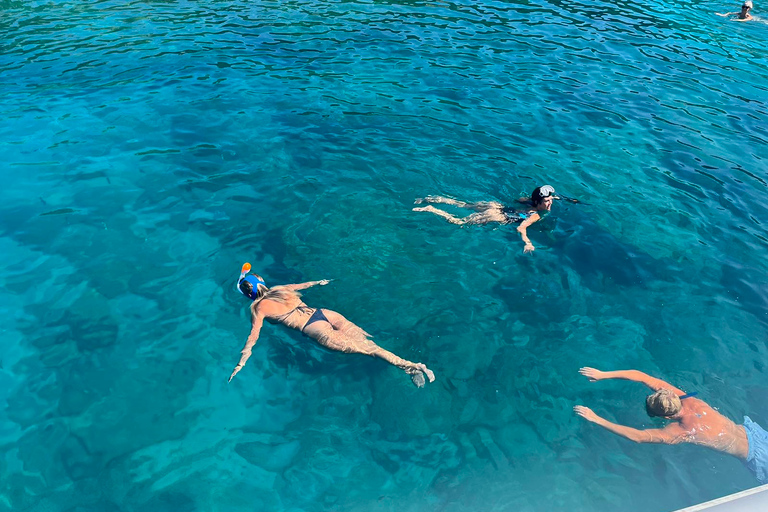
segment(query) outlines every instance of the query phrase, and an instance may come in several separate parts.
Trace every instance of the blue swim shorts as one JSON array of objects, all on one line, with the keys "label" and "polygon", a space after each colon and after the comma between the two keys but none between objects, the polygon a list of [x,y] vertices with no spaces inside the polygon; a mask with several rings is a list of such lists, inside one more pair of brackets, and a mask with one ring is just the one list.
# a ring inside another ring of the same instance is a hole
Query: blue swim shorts
[{"label": "blue swim shorts", "polygon": [[744,418],[744,426],[747,436],[749,448],[748,456],[745,462],[746,466],[752,471],[760,483],[764,484],[768,483],[768,432],[750,419],[747,415]]}]

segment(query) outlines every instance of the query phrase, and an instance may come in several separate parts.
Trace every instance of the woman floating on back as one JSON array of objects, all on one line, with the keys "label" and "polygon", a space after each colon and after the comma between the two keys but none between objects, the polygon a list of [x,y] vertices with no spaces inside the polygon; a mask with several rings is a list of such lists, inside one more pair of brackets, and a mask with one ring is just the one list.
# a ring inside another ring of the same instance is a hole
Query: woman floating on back
[{"label": "woman floating on back", "polygon": [[424,364],[407,361],[380,347],[369,339],[370,335],[338,313],[327,309],[313,308],[308,306],[301,300],[299,291],[316,285],[326,285],[330,281],[324,280],[278,286],[268,288],[262,278],[255,274],[249,274],[252,266],[247,262],[243,267],[238,282],[238,290],[253,301],[250,307],[252,327],[251,332],[241,352],[241,357],[230,377],[229,382],[244,367],[259,336],[261,328],[265,319],[273,323],[280,323],[290,328],[298,330],[327,348],[348,353],[356,353],[379,357],[405,371],[411,378],[416,386],[421,387],[425,384],[425,377],[432,383],[436,377]]},{"label": "woman floating on back", "polygon": [[[525,245],[524,252],[529,253],[535,249],[527,235],[527,228],[542,218],[542,216],[551,210],[553,199],[561,199],[555,195],[555,190],[550,184],[535,188],[530,198],[523,198],[518,201],[529,207],[510,207],[497,202],[485,202],[469,203],[439,196],[429,196],[417,199],[416,204],[424,202],[445,204],[474,210],[477,212],[462,218],[452,215],[431,205],[413,208],[414,211],[427,211],[442,217],[454,224],[462,225],[467,224],[483,224],[495,222],[503,224],[520,224],[517,228]],[[578,200],[568,199],[574,203]]]}]

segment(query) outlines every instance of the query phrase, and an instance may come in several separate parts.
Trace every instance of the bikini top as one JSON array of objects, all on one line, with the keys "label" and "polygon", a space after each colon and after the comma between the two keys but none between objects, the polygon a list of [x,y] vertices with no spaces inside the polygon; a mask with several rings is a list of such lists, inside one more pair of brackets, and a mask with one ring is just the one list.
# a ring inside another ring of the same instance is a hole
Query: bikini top
[{"label": "bikini top", "polygon": [[[304,326],[304,322],[301,322],[301,319],[311,315],[315,312],[315,308],[310,307],[302,302],[294,308],[284,314],[271,318],[266,318],[267,321],[273,324],[281,323],[289,327],[300,329]],[[301,325],[295,324],[289,321],[289,318],[297,312],[300,314],[297,318]]]}]

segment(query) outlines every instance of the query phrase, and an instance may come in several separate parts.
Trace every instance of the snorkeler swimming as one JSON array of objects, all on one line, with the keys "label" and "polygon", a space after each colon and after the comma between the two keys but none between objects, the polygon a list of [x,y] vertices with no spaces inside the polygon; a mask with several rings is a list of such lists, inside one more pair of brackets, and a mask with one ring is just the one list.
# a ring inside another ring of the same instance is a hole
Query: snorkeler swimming
[{"label": "snorkeler swimming", "polygon": [[283,325],[298,330],[327,348],[348,353],[357,353],[378,357],[405,371],[417,387],[423,387],[427,379],[432,383],[435,379],[434,373],[421,363],[414,363],[403,359],[375,344],[368,333],[335,311],[307,306],[301,299],[298,291],[317,285],[326,285],[331,281],[325,280],[278,286],[268,288],[264,280],[256,274],[250,274],[251,265],[247,262],[242,268],[237,284],[238,291],[253,301],[251,305],[252,330],[241,352],[241,359],[230,376],[229,381],[244,367],[258,338],[264,320]]},{"label": "snorkeler swimming", "polygon": [[745,0],[739,12],[717,13],[715,14],[722,17],[734,16],[738,17],[733,21],[749,21],[754,19],[750,12],[753,7],[753,4],[752,0]]},{"label": "snorkeler swimming", "polygon": [[550,211],[554,199],[565,199],[572,202],[579,202],[578,200],[567,198],[562,198],[555,195],[555,190],[550,184],[535,188],[529,198],[522,198],[517,201],[529,206],[529,208],[520,208],[510,207],[494,201],[486,202],[469,203],[440,196],[428,196],[422,199],[415,199],[417,204],[424,202],[445,204],[462,208],[473,209],[477,212],[462,218],[454,216],[443,210],[438,209],[430,205],[422,207],[415,207],[412,211],[424,211],[433,213],[455,224],[461,225],[484,224],[495,222],[503,224],[520,224],[517,228],[525,245],[524,252],[529,253],[535,249],[527,235],[527,228],[542,218],[542,216]]}]

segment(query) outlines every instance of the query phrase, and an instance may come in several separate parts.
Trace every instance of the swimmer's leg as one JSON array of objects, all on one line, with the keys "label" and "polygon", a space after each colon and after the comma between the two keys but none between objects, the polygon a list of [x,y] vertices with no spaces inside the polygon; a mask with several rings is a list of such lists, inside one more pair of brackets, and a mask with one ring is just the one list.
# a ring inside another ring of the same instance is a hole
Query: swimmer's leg
[{"label": "swimmer's leg", "polygon": [[412,380],[417,387],[423,387],[425,383],[425,374],[430,383],[435,381],[435,374],[422,363],[415,363],[405,360],[386,350],[380,347],[376,346],[378,350],[371,355],[381,358],[389,363],[402,369],[411,376]]},{"label": "swimmer's leg", "polygon": [[413,211],[425,211],[433,213],[445,219],[454,224],[461,225],[471,225],[484,224],[492,222],[496,222],[503,223],[507,222],[507,218],[501,208],[491,207],[485,208],[466,217],[460,218],[438,209],[430,205],[423,207],[419,207],[413,208]]},{"label": "swimmer's leg", "polygon": [[350,337],[360,337],[364,338],[373,337],[371,335],[339,313],[328,309],[322,309],[322,311],[335,330],[339,331],[344,334]]},{"label": "swimmer's leg", "polygon": [[387,362],[403,370],[410,375],[413,381],[418,387],[422,387],[425,381],[424,376],[432,383],[435,379],[434,373],[421,363],[414,363],[401,358],[377,345],[371,339],[347,336],[340,331],[334,329],[330,323],[322,322],[315,322],[306,328],[304,333],[327,348],[347,353],[357,353],[382,358]]},{"label": "swimmer's leg", "polygon": [[440,210],[430,205],[429,206],[413,208],[413,211],[421,211],[430,212],[442,217],[450,222],[454,224],[461,225],[467,222],[464,218],[459,218],[452,215],[442,210]]},{"label": "swimmer's leg", "polygon": [[503,209],[504,205],[498,202],[494,201],[485,201],[483,202],[469,203],[469,207],[474,209],[477,211],[484,211],[490,209]]},{"label": "swimmer's leg", "polygon": [[419,204],[423,202],[432,203],[446,204],[463,208],[469,208],[478,211],[482,211],[491,208],[502,208],[505,206],[500,203],[493,201],[473,202],[475,203],[460,201],[441,196],[428,196],[422,199],[420,198],[416,199],[415,203]]},{"label": "swimmer's leg", "polygon": [[471,204],[465,202],[441,196],[427,196],[424,198],[418,198],[414,201],[417,205],[423,202],[441,204],[446,204],[463,208],[467,207]]},{"label": "swimmer's leg", "polygon": [[485,224],[493,222],[505,223],[508,219],[501,208],[489,208],[484,210],[480,211],[462,219],[464,224],[474,225],[479,224]]}]

